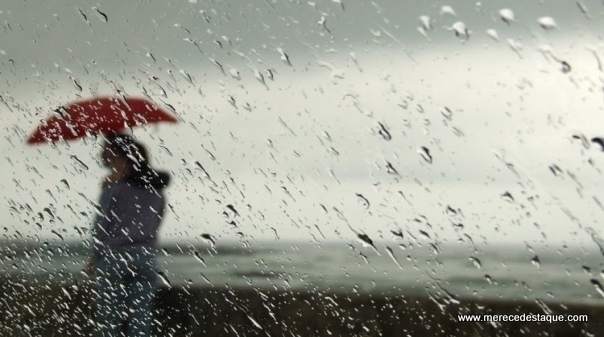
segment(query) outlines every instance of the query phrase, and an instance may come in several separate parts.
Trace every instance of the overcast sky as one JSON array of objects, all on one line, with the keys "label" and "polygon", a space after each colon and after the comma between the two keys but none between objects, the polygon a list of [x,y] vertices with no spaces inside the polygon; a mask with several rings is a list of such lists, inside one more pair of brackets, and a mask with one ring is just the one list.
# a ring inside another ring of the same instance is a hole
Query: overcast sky
[{"label": "overcast sky", "polygon": [[[603,213],[602,175],[604,155],[594,144],[585,146],[572,135],[604,136],[602,106],[602,4],[596,1],[570,2],[563,1],[489,2],[345,1],[264,1],[171,1],[109,2],[83,5],[13,2],[0,6],[3,39],[0,43],[0,118],[3,130],[0,188],[3,192],[0,213],[6,237],[45,238],[83,238],[74,227],[88,228],[93,214],[88,200],[96,200],[100,192],[98,182],[105,173],[98,164],[99,144],[89,142],[26,147],[24,139],[53,108],[79,98],[114,94],[118,88],[129,95],[146,95],[161,104],[173,106],[182,123],[134,130],[149,146],[154,166],[171,171],[174,179],[168,193],[170,209],[162,230],[163,240],[193,240],[203,233],[212,233],[222,240],[238,240],[238,232],[257,240],[355,240],[355,231],[366,233],[375,240],[393,240],[390,231],[400,229],[422,241],[453,242],[468,235],[476,241],[581,245],[594,249],[590,228],[604,236],[597,224]],[[235,206],[241,216],[223,216],[227,203]],[[43,208],[50,208],[57,217],[53,222]],[[446,212],[447,206],[460,211],[456,217]],[[202,164],[211,177],[206,177],[195,161]],[[430,234],[430,239],[419,236],[420,229]],[[419,153],[427,147],[431,160]],[[74,155],[89,168],[84,168],[70,156]]]}]

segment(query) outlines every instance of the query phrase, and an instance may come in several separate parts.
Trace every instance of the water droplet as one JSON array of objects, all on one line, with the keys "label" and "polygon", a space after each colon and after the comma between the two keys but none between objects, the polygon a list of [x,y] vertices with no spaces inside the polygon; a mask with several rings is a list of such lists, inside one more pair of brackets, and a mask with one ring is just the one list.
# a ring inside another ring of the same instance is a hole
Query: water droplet
[{"label": "water droplet", "polygon": [[344,4],[342,0],[332,0],[332,2],[333,2],[340,5],[343,11],[344,9],[345,11],[345,7]]},{"label": "water droplet", "polygon": [[369,203],[368,199],[365,198],[362,194],[356,193],[356,196],[360,198],[362,202],[366,209],[368,209],[370,207],[370,203]]},{"label": "water droplet", "polygon": [[458,137],[463,137],[464,135],[463,131],[462,131],[458,128],[457,127],[453,127],[452,130],[454,135]]},{"label": "water droplet", "polygon": [[464,22],[459,21],[455,23],[448,29],[454,31],[456,36],[465,40],[469,39],[470,32],[468,31]]},{"label": "water droplet", "polygon": [[395,168],[394,168],[390,162],[386,162],[387,173],[388,172],[390,174],[399,175],[399,174]]},{"label": "water droplet", "polygon": [[229,204],[226,207],[233,213],[234,213],[235,216],[239,216],[239,214],[236,210],[233,205]]},{"label": "water droplet", "polygon": [[192,77],[183,69],[180,69],[179,72],[189,83],[193,83]]},{"label": "water droplet", "polygon": [[70,189],[70,185],[68,183],[66,179],[62,179],[61,182],[65,185],[67,189]]},{"label": "water droplet", "polygon": [[279,47],[277,50],[280,54],[281,56],[281,60],[287,64],[291,66],[292,66],[291,62],[290,61],[289,56],[285,53],[283,49]]},{"label": "water droplet", "polygon": [[426,232],[422,230],[419,230],[419,233],[425,237],[429,239],[431,239],[430,235]]},{"label": "water droplet", "polygon": [[55,217],[54,213],[50,208],[46,207],[42,210],[45,212],[49,215],[51,219],[55,219]]},{"label": "water droplet", "polygon": [[387,246],[386,249],[388,253],[388,254],[391,258],[396,264],[400,269],[404,269],[403,268],[399,262],[394,254],[394,253],[391,248]]},{"label": "water droplet", "polygon": [[452,7],[448,6],[442,6],[439,15],[448,14],[453,16],[457,16],[456,13]]},{"label": "water droplet", "polygon": [[464,229],[464,224],[462,223],[456,223],[452,221],[451,220],[451,224],[452,224],[454,228],[459,230]]},{"label": "water droplet", "polygon": [[432,30],[431,21],[430,17],[428,16],[420,16],[419,18],[421,22],[424,29],[427,30]]},{"label": "water droplet", "polygon": [[93,11],[94,10],[98,13],[104,23],[108,22],[108,16],[104,13],[100,11],[97,7],[93,7]]},{"label": "water droplet", "polygon": [[73,84],[79,92],[82,92],[82,86],[80,84],[79,80],[71,76],[69,76],[69,77]]},{"label": "water droplet", "polygon": [[205,266],[207,266],[207,264],[206,264],[204,259],[201,257],[199,252],[195,250],[194,255],[196,259],[197,260]]},{"label": "water droplet", "polygon": [[504,200],[508,202],[512,203],[514,202],[514,198],[512,197],[511,193],[506,191],[506,192],[501,195]]},{"label": "water droplet", "polygon": [[591,17],[589,13],[589,11],[586,6],[582,1],[578,1],[577,4],[577,5],[581,11],[585,16],[586,18],[590,19]]},{"label": "water droplet", "polygon": [[596,279],[590,279],[590,283],[594,286],[600,295],[604,297],[604,288],[603,288],[601,283]]},{"label": "water droplet", "polygon": [[428,41],[430,41],[427,34],[425,29],[422,27],[417,27],[418,32]]},{"label": "water droplet", "polygon": [[207,171],[205,169],[199,161],[196,161],[195,163],[202,171],[206,177],[210,180],[211,180],[211,178]]},{"label": "water droplet", "polygon": [[536,255],[531,259],[531,263],[536,266],[539,267],[540,267],[540,261],[538,256]]},{"label": "water droplet", "polygon": [[604,152],[604,138],[599,137],[595,137],[591,139],[591,143],[592,142],[596,144],[599,145],[599,149]]},{"label": "water droplet", "polygon": [[423,146],[418,150],[418,152],[425,161],[431,164],[433,161],[433,159],[428,148],[427,148]]},{"label": "water droplet", "polygon": [[512,50],[518,54],[520,57],[520,54],[519,54],[523,47],[521,43],[515,40],[510,38],[511,39],[507,39],[508,44]]},{"label": "water droplet", "polygon": [[469,260],[473,263],[476,268],[481,269],[482,267],[481,262],[478,258],[471,256],[473,257],[469,257]]},{"label": "water droplet", "polygon": [[55,230],[51,230],[51,233],[55,235],[61,240],[63,241],[64,240],[63,236],[56,231]]},{"label": "water droplet", "polygon": [[90,168],[76,156],[74,155],[70,155],[70,158],[76,161],[80,166],[82,168],[86,170],[87,170]]},{"label": "water droplet", "polygon": [[384,125],[383,124],[378,122],[380,129],[378,132],[386,141],[390,141],[392,139],[391,135]]},{"label": "water droplet", "polygon": [[537,20],[538,23],[543,29],[548,30],[552,30],[557,28],[557,26],[553,18],[549,17],[542,17]]},{"label": "water droplet", "polygon": [[450,120],[451,122],[453,113],[452,112],[448,107],[444,107],[441,111],[441,113],[449,122]]},{"label": "water droplet", "polygon": [[391,230],[391,233],[395,236],[400,238],[403,239],[403,234],[401,230],[395,231]]},{"label": "water droplet", "polygon": [[250,321],[254,324],[255,327],[261,330],[263,329],[261,325],[253,318],[250,315],[246,314],[246,315]]},{"label": "water droplet", "polygon": [[585,135],[581,134],[577,135],[573,135],[572,138],[580,140],[582,144],[585,149],[589,149],[590,147],[590,143],[586,137]]},{"label": "water droplet", "polygon": [[204,233],[200,236],[204,239],[211,244],[212,248],[214,248],[216,244],[216,242],[214,238],[209,234],[205,233]]},{"label": "water droplet", "polygon": [[357,233],[357,236],[359,240],[364,246],[368,246],[373,248],[379,255],[379,252],[374,244],[373,240],[367,235],[362,233]]},{"label": "water droplet", "polygon": [[601,254],[604,255],[604,242],[594,229],[590,227],[586,227],[588,228],[585,228],[585,232],[587,232],[590,236],[591,237],[593,242],[597,245],[599,249]]},{"label": "water droplet", "polygon": [[492,280],[491,276],[487,274],[485,274],[484,277],[484,279],[490,284],[494,283],[492,281]]},{"label": "water droplet", "polygon": [[447,206],[446,211],[447,215],[451,217],[453,217],[457,216],[457,211],[452,208],[451,206]]},{"label": "water droplet", "polygon": [[164,283],[163,284],[169,288],[171,288],[172,287],[170,282],[166,275],[162,272],[161,271],[157,272],[158,275],[160,280]]},{"label": "water droplet", "polygon": [[319,22],[317,23],[321,26],[330,34],[331,34],[331,30],[329,29],[327,25],[327,21],[325,16],[322,16]]},{"label": "water droplet", "polygon": [[212,58],[209,58],[210,61],[219,68],[223,75],[225,75],[225,71],[223,65],[219,62],[216,60]]},{"label": "water droplet", "polygon": [[569,63],[565,61],[561,61],[561,71],[565,74],[569,73],[571,71],[571,67]]},{"label": "water droplet", "polygon": [[559,166],[554,164],[549,166],[550,171],[555,175],[553,176],[559,176],[564,173],[563,172],[559,167]]},{"label": "water droplet", "polygon": [[230,72],[231,76],[235,79],[240,80],[241,78],[240,79],[240,74],[238,70],[234,68],[231,68],[229,72]]},{"label": "water droplet", "polygon": [[515,21],[515,17],[513,11],[509,9],[501,9],[499,12],[499,14],[501,18],[505,23],[510,24],[510,23]]},{"label": "water droplet", "polygon": [[88,21],[87,16],[83,13],[81,9],[78,8],[78,11],[81,15],[86,23],[88,23]]},{"label": "water droplet", "polygon": [[488,29],[486,32],[490,37],[496,41],[499,41],[499,37],[497,31],[493,29]]},{"label": "water droplet", "polygon": [[273,69],[266,69],[265,72],[267,77],[272,81],[274,81],[274,73],[275,73],[277,72]]},{"label": "water droplet", "polygon": [[266,85],[266,83],[264,77],[258,70],[259,69],[254,69],[254,74],[257,80],[264,85]]}]

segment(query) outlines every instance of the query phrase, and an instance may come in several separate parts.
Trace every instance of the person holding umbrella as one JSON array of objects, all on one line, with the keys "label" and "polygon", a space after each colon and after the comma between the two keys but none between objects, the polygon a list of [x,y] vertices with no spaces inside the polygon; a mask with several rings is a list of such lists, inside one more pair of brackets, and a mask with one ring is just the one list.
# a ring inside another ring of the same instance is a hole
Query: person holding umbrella
[{"label": "person holding umbrella", "polygon": [[95,270],[97,283],[96,336],[103,337],[119,336],[124,320],[128,323],[128,336],[152,336],[152,309],[158,281],[156,262],[158,230],[162,221],[166,204],[164,192],[170,181],[170,176],[164,172],[157,171],[150,166],[148,153],[143,145],[130,136],[120,133],[122,129],[138,125],[159,122],[178,122],[175,117],[146,99],[119,97],[97,97],[84,101],[79,101],[56,110],[57,115],[52,116],[42,123],[26,142],[34,144],[78,139],[93,134],[106,134],[101,157],[103,165],[112,171],[102,182],[102,191],[93,228],[92,256],[84,270],[90,274]]},{"label": "person holding umbrella", "polygon": [[98,324],[97,335],[101,337],[118,336],[123,321],[128,320],[128,336],[151,336],[152,306],[157,286],[156,262],[158,229],[162,220],[166,203],[163,191],[169,183],[171,177],[166,173],[156,171],[150,167],[148,155],[143,145],[126,135],[120,134],[108,135],[101,154],[103,164],[112,171],[104,180],[99,205],[100,210],[94,222],[93,235],[93,255],[85,270],[90,272],[96,268],[97,274],[97,301],[96,320]]}]

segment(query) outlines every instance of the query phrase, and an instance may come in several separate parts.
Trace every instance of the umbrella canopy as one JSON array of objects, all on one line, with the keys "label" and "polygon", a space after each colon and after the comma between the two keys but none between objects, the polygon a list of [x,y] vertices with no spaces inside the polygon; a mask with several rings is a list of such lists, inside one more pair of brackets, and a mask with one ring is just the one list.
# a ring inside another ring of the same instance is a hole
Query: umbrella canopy
[{"label": "umbrella canopy", "polygon": [[55,110],[55,115],[48,118],[28,138],[27,143],[31,144],[78,139],[93,134],[99,134],[122,131],[127,128],[140,125],[161,122],[178,123],[177,118],[166,110],[159,107],[153,102],[145,98],[125,97],[95,97],[90,99],[75,102]]}]

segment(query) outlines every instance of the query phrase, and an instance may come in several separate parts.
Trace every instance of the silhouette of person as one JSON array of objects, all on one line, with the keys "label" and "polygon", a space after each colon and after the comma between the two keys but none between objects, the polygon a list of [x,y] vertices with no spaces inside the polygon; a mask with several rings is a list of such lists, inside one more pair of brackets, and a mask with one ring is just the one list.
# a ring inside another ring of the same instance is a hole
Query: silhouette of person
[{"label": "silhouette of person", "polygon": [[87,272],[96,271],[97,308],[95,313],[96,329],[96,336],[103,337],[119,336],[123,323],[127,321],[127,336],[152,336],[152,310],[158,281],[156,269],[157,243],[158,230],[163,217],[166,202],[162,191],[169,185],[170,177],[167,173],[156,171],[150,167],[146,148],[127,134],[111,134],[106,137],[101,156],[104,165],[112,170],[104,180],[99,203],[99,211],[93,225],[93,254],[86,268]]}]

